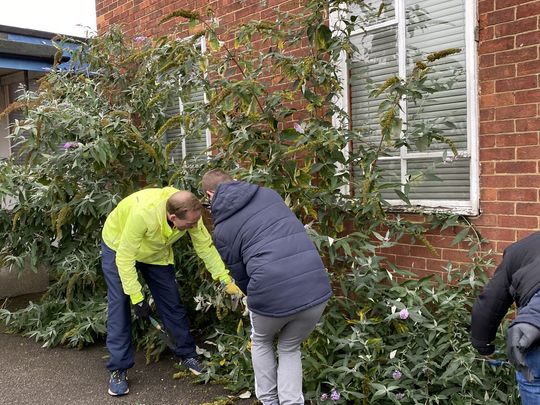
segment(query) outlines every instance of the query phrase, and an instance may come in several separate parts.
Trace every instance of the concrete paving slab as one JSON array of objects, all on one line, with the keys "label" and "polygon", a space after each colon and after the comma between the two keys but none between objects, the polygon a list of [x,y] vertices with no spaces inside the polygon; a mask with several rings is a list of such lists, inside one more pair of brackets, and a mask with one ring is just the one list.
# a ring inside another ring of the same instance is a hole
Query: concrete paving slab
[{"label": "concrete paving slab", "polygon": [[[152,362],[148,366],[143,352],[137,352],[134,367],[128,371],[130,390],[129,394],[121,397],[113,397],[107,394],[109,373],[105,368],[107,352],[104,341],[80,350],[61,347],[51,348],[42,348],[42,344],[23,336],[6,334],[4,325],[0,325],[0,405],[170,405],[198,405],[214,401],[219,398],[225,398],[231,394],[220,385],[196,383],[192,378],[173,379],[173,374],[179,370],[174,367],[176,357],[164,353],[158,362]],[[38,301],[41,294],[29,294],[0,301],[0,307],[16,310],[25,307],[29,301]],[[253,398],[233,401],[234,405],[251,405],[259,403]]]},{"label": "concrete paving slab", "polygon": [[[209,384],[196,384],[190,379],[172,379],[173,374],[177,371],[174,367],[174,356],[164,356],[159,362],[146,365],[143,353],[138,352],[136,356],[136,365],[128,373],[130,385],[130,394],[120,397],[112,397],[107,394],[108,371],[104,368],[107,351],[103,344],[97,344],[81,350],[62,348],[42,348],[39,343],[24,337],[0,333],[0,404],[33,405],[68,405],[193,405],[216,401],[218,396],[224,396],[228,394],[221,385]],[[250,400],[239,400],[234,403],[246,405],[254,403]]]}]

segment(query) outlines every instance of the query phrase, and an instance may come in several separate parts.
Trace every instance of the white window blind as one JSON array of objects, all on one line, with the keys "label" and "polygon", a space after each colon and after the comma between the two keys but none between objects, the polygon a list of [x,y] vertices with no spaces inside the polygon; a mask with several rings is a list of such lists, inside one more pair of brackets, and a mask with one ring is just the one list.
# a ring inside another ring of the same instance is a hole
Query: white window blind
[{"label": "white window blind", "polygon": [[[177,128],[167,130],[165,134],[165,142],[168,143],[175,140],[181,140],[175,148],[170,152],[170,158],[175,161],[179,161],[190,156],[201,155],[205,153],[210,145],[210,134],[206,131],[200,131],[196,133],[190,131],[186,131],[184,127],[181,126]],[[179,97],[175,99],[175,102],[168,107],[166,111],[166,116],[171,117],[178,114],[182,114],[184,111],[202,104],[205,102],[203,90],[198,90],[191,94],[189,100],[183,100]]]},{"label": "white window blind", "polygon": [[[209,130],[203,130],[195,132],[182,126],[176,128],[167,130],[164,138],[165,144],[177,140],[181,140],[178,144],[170,153],[170,158],[176,162],[189,157],[200,156],[207,153],[211,143],[211,136]],[[166,116],[169,118],[179,114],[187,114],[202,105],[206,103],[205,95],[202,89],[195,89],[190,94],[175,98],[174,102],[166,109]],[[201,38],[198,46],[201,52],[205,53],[205,45],[204,38]]]},{"label": "white window blind", "polygon": [[[417,60],[424,59],[428,54],[450,48],[461,48],[461,52],[439,60],[434,64],[435,72],[431,76],[436,83],[452,79],[451,87],[437,92],[416,105],[410,100],[403,100],[401,117],[405,123],[405,136],[437,126],[442,129],[442,135],[450,140],[457,147],[458,155],[454,156],[447,144],[435,142],[426,150],[419,150],[413,143],[411,149],[386,149],[377,166],[382,169],[384,181],[406,183],[408,179],[417,179],[410,183],[409,198],[412,204],[426,207],[448,209],[467,214],[477,214],[478,200],[476,100],[475,58],[476,52],[474,39],[475,15],[474,3],[467,0],[399,0],[389,1],[375,0],[364,2],[372,7],[372,13],[358,10],[358,24],[363,27],[353,34],[353,41],[360,51],[348,62],[350,76],[348,78],[350,100],[349,113],[352,128],[365,134],[353,147],[358,147],[360,141],[378,145],[381,139],[379,125],[380,117],[379,104],[385,97],[369,98],[370,93],[395,74],[404,79],[412,70]],[[393,205],[404,204],[391,190],[383,192],[383,197]],[[454,126],[440,125],[445,121],[450,121]],[[421,176],[426,170],[435,176]]]}]

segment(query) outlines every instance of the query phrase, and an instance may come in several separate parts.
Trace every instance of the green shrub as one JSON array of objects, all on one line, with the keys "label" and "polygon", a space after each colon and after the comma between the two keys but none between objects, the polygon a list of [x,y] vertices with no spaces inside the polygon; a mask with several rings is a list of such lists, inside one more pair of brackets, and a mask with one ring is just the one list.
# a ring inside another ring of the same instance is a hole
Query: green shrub
[{"label": "green shrub", "polygon": [[[316,402],[444,404],[518,404],[512,368],[505,364],[496,368],[477,356],[468,341],[469,309],[485,282],[490,252],[482,252],[483,242],[465,219],[445,213],[423,216],[423,224],[387,214],[381,192],[391,189],[408,204],[407,187],[383,181],[376,159],[390,148],[441,142],[453,147],[439,128],[452,122],[430,123],[428,132],[404,127],[397,114],[402,96],[416,101],[452,84],[429,81],[440,53],[424,56],[407,80],[391,77],[373,95],[386,97],[380,106],[381,140],[373,145],[365,142],[353,151],[344,152],[350,142],[363,140],[366,132],[348,129],[344,112],[332,102],[342,88],[336,72],[343,50],[352,55],[356,50],[349,40],[354,23],[344,18],[337,30],[331,30],[325,18],[329,11],[348,2],[310,0],[303,16],[278,15],[275,21],[251,22],[238,27],[230,43],[214,18],[181,10],[166,18],[178,21],[179,29],[202,24],[205,30],[190,41],[179,41],[173,36],[132,43],[115,30],[73,50],[71,71],[54,70],[41,81],[38,92],[25,92],[17,103],[26,116],[11,129],[15,140],[22,146],[24,165],[12,160],[0,165],[0,196],[16,201],[0,213],[1,263],[22,271],[26,263],[48,265],[52,284],[41,302],[15,312],[0,310],[0,316],[11,329],[43,341],[46,346],[61,344],[80,348],[105,334],[105,285],[99,267],[99,234],[105,217],[120,199],[142,186],[170,186],[197,191],[202,172],[211,167],[229,169],[235,176],[276,189],[307,227],[328,268],[335,291],[321,323],[304,345],[306,399]],[[176,245],[179,284],[208,359],[210,373],[203,378],[226,382],[234,392],[250,388],[253,383],[249,352],[249,319],[243,315],[244,307],[217,291],[186,239]],[[444,277],[416,279],[383,257],[384,250],[410,237],[430,246],[425,232],[450,227],[458,232],[454,242],[469,242],[471,266],[454,269],[450,263]],[[165,130],[181,126],[188,137],[210,130],[215,140],[213,157],[173,162],[168,155],[177,144],[163,142]],[[133,334],[138,347],[146,351],[148,361],[157,358],[165,348],[155,332],[136,321]],[[165,110],[178,95],[187,100],[195,89],[205,91],[206,102],[190,102],[178,116],[166,117]],[[202,55],[195,41],[204,35],[209,51]],[[301,44],[310,45],[304,56],[291,52]],[[359,167],[355,179],[344,168]],[[278,71],[281,87],[272,86]],[[253,48],[260,38],[265,47]],[[355,194],[343,192],[349,186]]]}]

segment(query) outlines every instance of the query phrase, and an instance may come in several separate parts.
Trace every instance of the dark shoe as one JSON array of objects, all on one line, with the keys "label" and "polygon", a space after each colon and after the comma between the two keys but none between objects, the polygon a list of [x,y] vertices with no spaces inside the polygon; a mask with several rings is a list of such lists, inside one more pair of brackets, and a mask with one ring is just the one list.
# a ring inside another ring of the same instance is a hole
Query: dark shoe
[{"label": "dark shoe", "polygon": [[127,394],[129,390],[127,379],[127,370],[116,370],[112,372],[110,377],[108,393],[113,396],[119,396]]},{"label": "dark shoe", "polygon": [[186,358],[180,362],[181,365],[189,369],[194,375],[198,375],[203,374],[204,370],[202,365],[196,357],[191,357],[193,358]]}]

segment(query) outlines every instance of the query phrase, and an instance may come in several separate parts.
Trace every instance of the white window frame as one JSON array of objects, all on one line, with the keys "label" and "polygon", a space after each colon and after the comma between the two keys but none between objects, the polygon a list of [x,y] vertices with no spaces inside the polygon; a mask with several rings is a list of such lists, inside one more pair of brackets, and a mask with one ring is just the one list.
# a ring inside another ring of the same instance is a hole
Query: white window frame
[{"label": "white window frame", "polygon": [[[420,207],[424,212],[445,211],[463,215],[475,216],[479,214],[479,127],[478,122],[479,116],[477,66],[477,40],[476,36],[478,20],[476,1],[465,0],[465,55],[467,114],[467,149],[462,155],[470,157],[469,176],[470,182],[469,201],[437,200],[410,200],[412,208],[404,204],[404,202],[398,199],[387,200],[395,211],[417,211]],[[363,30],[354,31],[351,36],[360,35],[389,26],[396,26],[398,39],[398,73],[400,77],[405,77],[406,67],[406,23],[405,0],[393,0],[395,15],[394,19],[371,25]],[[341,78],[342,92],[336,100],[336,104],[346,112],[349,118],[351,114],[349,69],[346,56],[343,51],[338,71]],[[414,152],[414,158],[443,156],[443,151],[429,151],[427,152]],[[405,184],[405,170],[407,157],[403,153],[403,147],[400,152],[401,156],[401,181]],[[330,13],[330,26],[334,27],[339,21],[339,15],[342,11]],[[406,102],[404,98],[401,103],[401,118],[406,119]],[[334,118],[334,125],[341,125]],[[350,193],[349,188],[343,192]],[[450,157],[453,152],[447,152]]]},{"label": "white window frame", "polygon": [[[210,130],[208,127],[205,132],[206,144],[207,149],[206,154],[207,156],[211,156],[210,145],[211,147],[211,135]],[[184,136],[182,140],[182,156],[184,160],[187,155],[185,133],[184,127],[182,125],[181,130],[181,134]],[[206,54],[206,41],[204,37],[199,38],[199,44],[201,48],[201,54]],[[179,97],[179,109],[181,115],[184,110],[184,106],[181,97]],[[208,102],[208,98],[206,93],[204,91],[203,96],[203,100],[206,105]],[[205,77],[208,77],[208,72],[205,72]],[[186,40],[190,38],[189,36]]]}]

